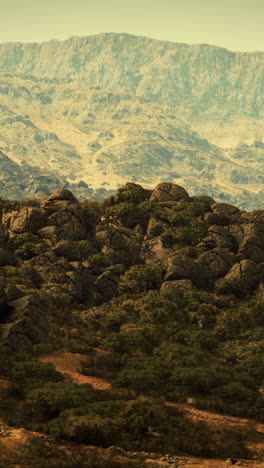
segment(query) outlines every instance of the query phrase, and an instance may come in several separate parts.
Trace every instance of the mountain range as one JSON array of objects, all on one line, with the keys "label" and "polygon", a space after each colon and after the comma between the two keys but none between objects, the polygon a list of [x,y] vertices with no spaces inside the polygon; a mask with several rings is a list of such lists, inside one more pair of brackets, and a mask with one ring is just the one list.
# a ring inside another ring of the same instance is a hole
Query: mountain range
[{"label": "mountain range", "polygon": [[[70,187],[81,198],[89,196],[100,199],[130,179],[147,187],[164,180],[181,183],[192,193],[207,193],[218,199],[223,199],[236,204],[242,208],[261,208],[263,204],[263,166],[264,158],[263,129],[264,53],[236,53],[215,46],[178,44],[125,34],[110,33],[87,37],[73,37],[66,41],[51,41],[40,44],[0,43],[0,141],[2,173],[1,177],[0,194],[5,197],[21,198],[48,195],[58,186]],[[14,179],[13,164],[23,173],[18,185]],[[11,161],[8,169],[6,157]],[[27,185],[29,177],[32,183]]]},{"label": "mountain range", "polygon": [[192,45],[162,41],[126,34],[107,33],[85,37],[73,37],[65,41],[54,40],[42,43],[8,43],[0,45],[0,69],[26,74],[50,80],[83,80],[90,86],[99,86],[117,91],[123,91],[131,95],[142,96],[174,113],[180,118],[194,125],[204,137],[219,145],[232,146],[241,140],[251,142],[263,135],[264,101],[264,52],[233,52],[226,49],[206,44]]}]

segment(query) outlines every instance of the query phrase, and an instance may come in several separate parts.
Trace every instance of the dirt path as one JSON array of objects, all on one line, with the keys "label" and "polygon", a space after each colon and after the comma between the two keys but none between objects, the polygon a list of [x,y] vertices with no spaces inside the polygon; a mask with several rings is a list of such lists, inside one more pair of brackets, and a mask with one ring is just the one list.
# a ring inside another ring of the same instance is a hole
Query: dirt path
[{"label": "dirt path", "polygon": [[80,384],[88,383],[92,385],[95,389],[100,390],[107,390],[111,389],[111,384],[105,380],[92,376],[88,376],[81,374],[81,361],[85,361],[86,356],[79,354],[64,352],[59,351],[52,354],[40,357],[39,360],[42,362],[49,362],[53,363],[56,369],[63,374],[71,381]]},{"label": "dirt path", "polygon": [[164,406],[170,407],[174,407],[178,409],[182,412],[189,416],[193,419],[202,419],[209,423],[213,423],[231,426],[248,426],[246,427],[252,429],[264,435],[264,424],[259,423],[253,420],[243,418],[239,418],[211,412],[198,409],[190,405],[177,404],[172,402],[166,401]]},{"label": "dirt path", "polygon": [[[228,429],[232,429],[236,428],[237,431],[244,429],[252,434],[246,444],[247,448],[251,451],[256,454],[258,458],[262,460],[264,457],[264,424],[258,423],[257,421],[243,418],[239,418],[197,409],[191,405],[177,404],[172,402],[166,401],[164,406],[173,407],[177,409],[195,422],[196,421],[202,420],[212,427],[222,427]],[[260,465],[255,465],[253,461],[252,464],[241,466],[259,466],[264,468],[264,462],[260,462]],[[212,465],[213,468],[222,467],[220,460],[218,465]],[[185,465],[189,467],[195,466],[199,467],[204,465],[189,465]],[[210,465],[205,464],[204,467],[212,468]]]}]

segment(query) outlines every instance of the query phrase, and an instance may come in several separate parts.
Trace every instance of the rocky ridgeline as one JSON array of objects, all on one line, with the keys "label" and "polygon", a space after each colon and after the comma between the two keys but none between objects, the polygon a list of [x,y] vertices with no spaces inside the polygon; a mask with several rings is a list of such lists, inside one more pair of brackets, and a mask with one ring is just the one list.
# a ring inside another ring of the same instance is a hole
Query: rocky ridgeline
[{"label": "rocky ridgeline", "polygon": [[155,265],[161,270],[161,284],[148,287],[160,287],[163,291],[174,290],[181,294],[194,289],[207,290],[218,295],[220,300],[228,299],[234,302],[254,294],[260,301],[264,301],[264,210],[245,212],[229,204],[217,203],[209,197],[190,197],[182,187],[169,183],[161,183],[151,192],[136,184],[130,183],[118,190],[117,194],[101,204],[87,201],[79,203],[69,190],[59,190],[42,202],[1,202],[2,220],[0,227],[0,331],[2,344],[12,350],[30,349],[32,345],[43,342],[49,334],[49,317],[56,308],[70,306],[77,303],[90,307],[107,301],[115,296],[123,293],[122,283],[125,272],[134,265]]}]

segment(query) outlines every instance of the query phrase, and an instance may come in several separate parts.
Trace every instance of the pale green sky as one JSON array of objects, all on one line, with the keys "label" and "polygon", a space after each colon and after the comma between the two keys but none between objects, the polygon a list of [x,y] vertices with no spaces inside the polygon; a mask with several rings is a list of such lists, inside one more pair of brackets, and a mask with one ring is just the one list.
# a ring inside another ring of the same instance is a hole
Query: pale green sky
[{"label": "pale green sky", "polygon": [[0,42],[13,41],[42,41],[52,39],[65,39],[74,35],[89,35],[104,32],[124,32],[177,42],[214,44],[234,50],[264,50],[264,0],[129,0],[0,0]]}]

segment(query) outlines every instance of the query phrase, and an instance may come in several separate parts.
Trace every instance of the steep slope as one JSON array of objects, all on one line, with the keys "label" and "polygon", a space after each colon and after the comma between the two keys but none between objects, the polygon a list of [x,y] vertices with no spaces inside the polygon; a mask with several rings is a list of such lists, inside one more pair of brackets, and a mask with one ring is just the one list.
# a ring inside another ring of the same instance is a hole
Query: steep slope
[{"label": "steep slope", "polygon": [[45,168],[46,167],[40,168],[36,165],[32,166],[24,162],[21,164],[15,162],[0,150],[0,196],[12,200],[20,200],[34,198],[41,199],[59,186],[72,189],[82,198],[88,197],[99,199],[107,192],[102,189],[100,190],[94,190],[90,188],[83,181],[77,184],[69,182],[62,174],[54,175],[54,170]]},{"label": "steep slope", "polygon": [[79,202],[69,190],[59,190],[40,203],[1,201],[0,250],[0,466],[39,467],[135,468],[169,466],[221,468],[229,463],[247,467],[263,467],[264,453],[263,359],[264,355],[264,210],[246,212],[226,203],[216,203],[211,197],[190,197],[184,188],[170,183],[161,183],[151,191],[129,182],[102,203],[87,201]]},{"label": "steep slope", "polygon": [[262,138],[263,134],[264,84],[264,52],[249,53],[235,52],[206,44],[191,45],[168,42],[130,35],[109,33],[86,37],[73,37],[65,41],[51,41],[40,44],[36,43],[8,43],[0,45],[0,69],[15,72],[33,74],[38,77],[56,80],[74,79],[83,80],[90,86],[99,86],[145,97],[154,102],[165,107],[182,119],[194,125],[202,135],[219,145],[232,146],[241,140],[250,141]]},{"label": "steep slope", "polygon": [[[186,186],[191,193],[208,193],[217,198],[224,198],[245,207],[253,206],[250,198],[254,198],[255,208],[263,206],[262,182],[263,163],[261,159],[258,165],[236,159],[204,140],[187,125],[173,115],[144,98],[88,86],[83,82],[72,81],[68,83],[54,84],[10,73],[0,72],[1,107],[0,112],[0,145],[7,156],[23,167],[37,167],[40,172],[44,170],[57,175],[63,181],[57,186],[65,186],[66,180],[81,198],[92,194],[90,189],[96,190],[99,198],[103,196],[106,190],[114,190],[129,179],[142,183],[147,187],[163,180],[177,181]],[[49,194],[54,190],[54,186],[43,180],[42,188],[38,186],[36,190]],[[3,196],[9,196],[2,190]]]}]

